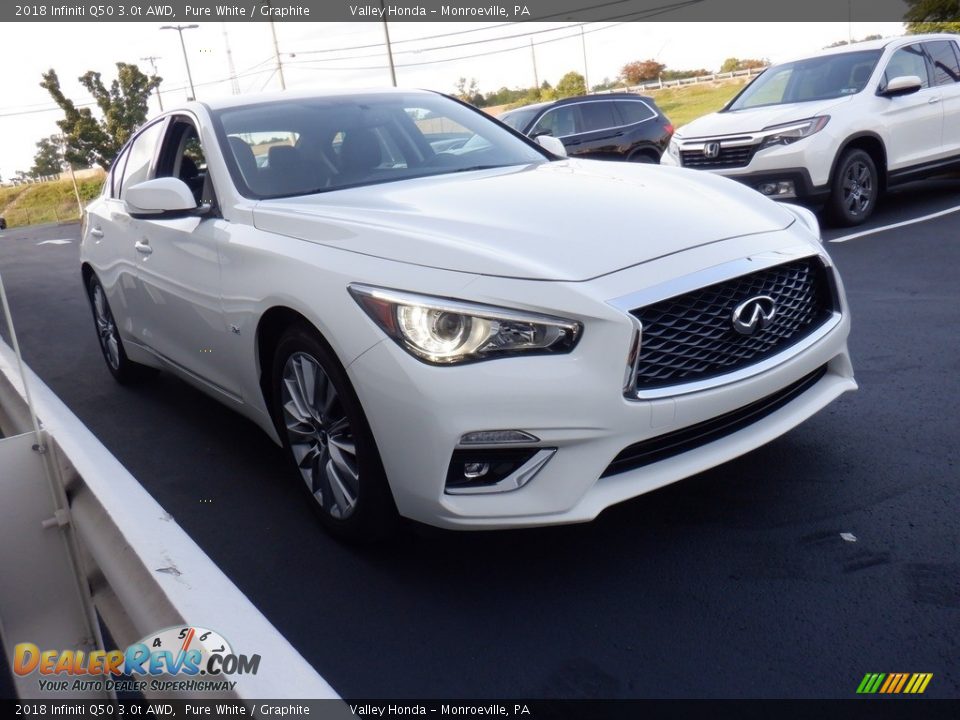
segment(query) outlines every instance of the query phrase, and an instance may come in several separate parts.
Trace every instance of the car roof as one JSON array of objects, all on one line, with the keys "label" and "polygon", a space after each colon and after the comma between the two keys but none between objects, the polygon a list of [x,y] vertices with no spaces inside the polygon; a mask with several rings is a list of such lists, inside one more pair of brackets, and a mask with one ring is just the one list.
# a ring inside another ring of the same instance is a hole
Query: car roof
[{"label": "car roof", "polygon": [[532,110],[537,111],[550,107],[581,102],[613,100],[644,101],[650,103],[655,103],[655,100],[651,97],[634,93],[622,92],[608,93],[575,96],[552,101],[544,102],[521,106],[502,113],[500,117],[520,111],[528,111]]},{"label": "car roof", "polygon": [[856,42],[823,49],[817,52],[796,56],[785,62],[790,62],[825,56],[872,50],[882,50],[888,47],[896,48],[918,42],[934,40],[957,40],[959,36],[943,33],[933,33],[890,37],[874,40]]},{"label": "car roof", "polygon": [[375,87],[371,88],[353,88],[319,89],[244,94],[208,100],[192,101],[170,110],[165,114],[174,113],[180,110],[187,110],[203,107],[211,111],[218,111],[231,108],[262,104],[324,98],[350,97],[374,94],[421,95],[438,95],[433,91],[418,89],[410,89]]}]

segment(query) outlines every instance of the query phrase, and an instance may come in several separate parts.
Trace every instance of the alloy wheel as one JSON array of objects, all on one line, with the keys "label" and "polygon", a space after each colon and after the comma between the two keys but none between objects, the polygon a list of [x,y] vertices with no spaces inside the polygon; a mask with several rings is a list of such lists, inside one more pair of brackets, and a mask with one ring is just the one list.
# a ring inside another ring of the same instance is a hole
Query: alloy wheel
[{"label": "alloy wheel", "polygon": [[849,213],[853,216],[858,216],[867,211],[873,199],[874,191],[874,185],[871,171],[863,161],[856,160],[847,167],[843,177],[843,203]]},{"label": "alloy wheel", "polygon": [[334,384],[316,359],[304,352],[295,352],[287,359],[282,373],[281,398],[284,425],[289,445],[304,482],[318,504],[330,516],[339,519],[347,519],[355,511],[360,489],[359,467],[355,439],[349,420]]},{"label": "alloy wheel", "polygon": [[120,362],[119,340],[115,322],[106,300],[102,286],[97,282],[93,289],[93,305],[98,338],[106,360],[114,371],[119,370]]}]

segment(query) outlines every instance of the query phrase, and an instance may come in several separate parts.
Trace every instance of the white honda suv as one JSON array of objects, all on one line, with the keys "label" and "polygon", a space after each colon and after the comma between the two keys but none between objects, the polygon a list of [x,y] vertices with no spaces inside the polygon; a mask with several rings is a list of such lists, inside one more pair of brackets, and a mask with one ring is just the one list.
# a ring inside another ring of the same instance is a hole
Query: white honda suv
[{"label": "white honda suv", "polygon": [[960,167],[960,48],[955,35],[936,34],[899,37],[828,49],[816,55],[768,68],[719,111],[695,120],[677,131],[660,163],[712,171],[740,181],[775,199],[802,199],[826,203],[833,221],[841,225],[856,225],[868,219],[885,187]]},{"label": "white honda suv", "polygon": [[559,156],[477,110],[438,93],[395,91],[239,97],[176,109],[145,125],[114,162],[101,197],[89,206],[81,246],[81,267],[104,359],[118,382],[130,382],[160,368],[174,373],[252,420],[284,448],[295,476],[331,533],[356,539],[382,533],[398,515],[449,528],[501,528],[587,521],[609,506],[731,459],[776,438],[855,386],[846,344],[850,323],[843,291],[811,211],[777,204],[736,183],[704,173],[648,165],[563,158],[559,140],[543,138]]}]

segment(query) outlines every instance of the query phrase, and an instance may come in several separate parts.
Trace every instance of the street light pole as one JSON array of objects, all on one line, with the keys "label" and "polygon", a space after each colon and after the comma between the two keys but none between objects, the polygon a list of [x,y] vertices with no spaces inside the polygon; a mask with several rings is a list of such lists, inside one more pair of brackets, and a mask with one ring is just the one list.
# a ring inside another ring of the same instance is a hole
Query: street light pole
[{"label": "street light pole", "polygon": [[196,24],[189,25],[173,25],[161,26],[161,30],[167,29],[176,30],[179,35],[185,63],[191,94],[190,100],[196,100],[196,95],[185,44],[183,37],[183,30],[195,29],[200,26]]}]

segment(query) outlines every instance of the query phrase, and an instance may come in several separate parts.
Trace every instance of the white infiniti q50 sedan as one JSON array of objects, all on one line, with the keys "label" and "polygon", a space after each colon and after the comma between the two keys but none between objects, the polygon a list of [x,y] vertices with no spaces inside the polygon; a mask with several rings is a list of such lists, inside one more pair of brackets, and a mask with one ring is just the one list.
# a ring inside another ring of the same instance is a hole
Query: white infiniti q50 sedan
[{"label": "white infiniti q50 sedan", "polygon": [[588,521],[609,506],[722,463],[774,439],[856,386],[846,345],[850,321],[842,287],[810,211],[774,202],[731,180],[685,169],[567,159],[542,147],[467,105],[433,92],[392,90],[252,96],[185,105],[146,124],[122,150],[85,218],[81,251],[82,272],[106,365],[119,382],[137,381],[159,368],[171,371],[251,419],[287,450],[293,476],[305,488],[328,531],[350,540],[385,534],[399,516],[446,528],[504,528]]}]

